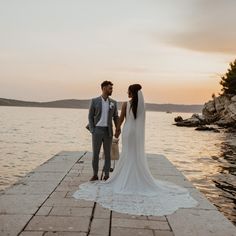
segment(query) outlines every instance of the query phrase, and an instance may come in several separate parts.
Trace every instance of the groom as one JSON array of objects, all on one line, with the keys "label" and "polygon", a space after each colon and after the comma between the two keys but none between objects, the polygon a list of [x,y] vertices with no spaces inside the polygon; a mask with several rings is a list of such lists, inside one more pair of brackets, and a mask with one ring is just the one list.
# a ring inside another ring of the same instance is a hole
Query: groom
[{"label": "groom", "polygon": [[117,102],[109,97],[112,93],[113,89],[113,85],[111,81],[104,81],[101,85],[102,95],[96,98],[93,98],[90,105],[88,118],[89,120],[88,128],[92,134],[93,160],[92,158],[93,175],[90,181],[98,180],[99,155],[102,143],[103,147],[105,156],[105,163],[103,169],[105,173],[103,180],[107,180],[109,178],[110,164],[110,158],[112,139],[113,135],[113,131],[112,118],[115,124],[115,127],[117,127],[118,121],[119,119],[117,107]]}]

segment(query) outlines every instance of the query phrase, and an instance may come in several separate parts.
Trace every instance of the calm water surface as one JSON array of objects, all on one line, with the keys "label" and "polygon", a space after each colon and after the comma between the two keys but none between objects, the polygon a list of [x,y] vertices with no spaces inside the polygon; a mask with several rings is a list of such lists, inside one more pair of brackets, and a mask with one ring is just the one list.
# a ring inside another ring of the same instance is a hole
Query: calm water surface
[{"label": "calm water surface", "polygon": [[[184,118],[190,117],[192,113],[173,113],[169,114],[161,112],[147,112],[146,127],[146,151],[150,153],[155,153],[164,154],[177,168],[181,170],[186,177],[227,217],[236,224],[236,133],[228,133],[223,130],[220,133],[195,131],[194,128],[177,127],[173,125],[174,117],[180,115]],[[18,180],[28,172],[47,160],[57,153],[63,150],[68,151],[91,151],[91,138],[89,133],[85,128],[87,121],[88,110],[73,109],[10,107],[0,107],[0,190],[2,190]]]}]

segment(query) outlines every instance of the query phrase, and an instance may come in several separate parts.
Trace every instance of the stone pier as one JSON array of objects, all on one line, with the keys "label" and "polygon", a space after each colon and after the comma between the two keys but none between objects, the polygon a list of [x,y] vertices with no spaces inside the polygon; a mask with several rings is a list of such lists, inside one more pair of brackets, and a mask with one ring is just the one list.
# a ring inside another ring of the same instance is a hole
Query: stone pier
[{"label": "stone pier", "polygon": [[[94,202],[74,199],[72,195],[78,188],[79,184],[88,181],[92,174],[91,159],[91,152],[72,152],[62,151],[29,173],[19,181],[4,191],[0,196],[0,236],[7,236],[89,236],[166,236],[236,236],[236,227],[212,204],[186,178],[165,156],[156,154],[148,154],[148,161],[152,174],[157,178],[170,181],[182,186],[188,188],[194,198],[200,202],[199,206],[192,208],[180,208],[172,214],[158,217],[148,216],[138,216],[118,213],[104,208]],[[100,161],[100,170],[103,165]]]}]

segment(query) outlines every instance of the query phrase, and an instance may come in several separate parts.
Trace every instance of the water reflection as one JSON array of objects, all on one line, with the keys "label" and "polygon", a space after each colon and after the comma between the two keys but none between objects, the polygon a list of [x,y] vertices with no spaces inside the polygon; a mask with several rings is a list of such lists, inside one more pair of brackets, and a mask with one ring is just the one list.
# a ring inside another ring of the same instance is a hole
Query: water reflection
[{"label": "water reflection", "polygon": [[211,201],[214,202],[217,207],[220,211],[224,212],[225,216],[229,218],[236,225],[236,145],[235,147],[236,141],[236,133],[229,133],[225,132],[225,141],[221,143],[219,157],[217,160],[214,156],[214,159],[218,161],[219,165],[218,173],[212,176],[212,180],[216,187],[218,191],[216,197],[212,193],[208,193],[208,196]]}]

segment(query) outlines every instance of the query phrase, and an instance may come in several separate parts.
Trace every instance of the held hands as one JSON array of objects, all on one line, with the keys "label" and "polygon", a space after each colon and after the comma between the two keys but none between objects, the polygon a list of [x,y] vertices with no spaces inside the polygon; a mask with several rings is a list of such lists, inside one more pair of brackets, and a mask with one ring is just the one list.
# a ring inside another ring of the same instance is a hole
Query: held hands
[{"label": "held hands", "polygon": [[121,129],[116,129],[115,132],[115,136],[114,134],[115,138],[118,138],[121,132]]}]

